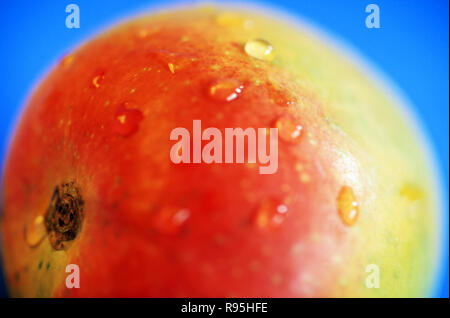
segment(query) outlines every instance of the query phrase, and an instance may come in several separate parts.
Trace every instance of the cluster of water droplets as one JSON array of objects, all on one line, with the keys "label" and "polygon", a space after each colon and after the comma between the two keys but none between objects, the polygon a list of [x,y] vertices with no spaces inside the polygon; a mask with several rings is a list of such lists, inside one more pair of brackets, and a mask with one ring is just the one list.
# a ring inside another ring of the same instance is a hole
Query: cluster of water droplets
[{"label": "cluster of water droplets", "polygon": [[[252,224],[261,229],[276,228],[282,225],[287,216],[288,206],[281,201],[270,198],[261,201],[252,217]],[[190,211],[185,208],[170,207],[162,207],[155,215],[152,223],[155,230],[163,234],[179,234],[186,224],[191,215]],[[207,95],[210,100],[219,103],[229,103],[234,101],[244,92],[245,86],[243,82],[234,78],[225,77],[211,81],[207,87]],[[123,103],[118,108],[114,116],[114,121],[113,125],[115,133],[123,137],[129,137],[138,131],[140,123],[144,117],[141,111],[127,103]],[[337,197],[337,208],[340,218],[344,224],[350,226],[355,224],[359,213],[359,208],[352,189],[343,185]],[[275,122],[280,139],[288,143],[295,144],[300,142],[304,127],[293,117],[289,115],[281,115]],[[248,40],[243,46],[243,52],[251,58],[270,63],[275,59],[274,47],[266,40],[257,38]],[[47,235],[43,216],[37,216],[25,226],[25,238],[28,245],[32,247],[38,245]],[[217,24],[226,27],[236,27],[252,28],[252,21],[244,20],[232,14],[220,14],[216,20]],[[100,72],[92,78],[92,86],[97,89],[101,86],[105,78],[104,73]],[[66,55],[61,62],[62,67],[69,67],[74,61],[74,55]],[[177,67],[170,61],[167,65],[169,72],[175,75]],[[141,32],[138,37],[145,38],[146,34]],[[188,37],[183,41],[188,41]]]}]

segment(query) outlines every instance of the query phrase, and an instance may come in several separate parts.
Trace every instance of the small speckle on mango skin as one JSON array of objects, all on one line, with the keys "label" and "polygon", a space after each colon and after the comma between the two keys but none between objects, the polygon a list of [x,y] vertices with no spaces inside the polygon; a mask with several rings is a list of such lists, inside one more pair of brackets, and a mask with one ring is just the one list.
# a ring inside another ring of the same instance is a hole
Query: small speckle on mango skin
[{"label": "small speckle on mango skin", "polygon": [[[88,296],[237,296],[309,297],[314,296],[402,297],[426,295],[433,264],[435,241],[433,234],[437,198],[434,194],[429,166],[415,132],[398,110],[396,103],[355,66],[324,43],[303,30],[262,14],[214,7],[206,10],[196,8],[143,17],[110,30],[65,56],[37,88],[28,105],[14,138],[6,163],[3,184],[4,221],[2,225],[5,271],[12,296]],[[250,165],[220,167],[213,165],[190,169],[170,166],[168,158],[170,130],[176,127],[191,127],[193,119],[202,118],[205,127],[270,127],[279,116],[288,115],[301,122],[306,133],[296,144],[280,143],[278,174],[262,179]],[[55,184],[76,179],[86,198],[86,225],[68,250],[55,251],[47,239],[33,249],[23,239],[24,226],[31,210],[45,210]],[[265,198],[285,198],[289,213],[280,225],[265,231],[251,225],[251,214]],[[189,218],[180,234],[154,232],[154,217],[162,206],[189,207]],[[352,187],[361,212],[355,225],[349,228],[341,222],[336,204],[339,189],[347,184]],[[238,97],[224,103],[214,103],[207,92],[208,85],[219,78],[234,78],[244,86]],[[254,39],[265,39],[277,53],[267,61],[246,55],[245,43]],[[365,266],[373,262],[383,269],[380,289],[366,289],[363,279]],[[83,272],[83,289],[65,289],[66,265],[77,263]],[[140,113],[131,128],[120,126],[126,122],[120,108],[124,103]],[[420,186],[421,196],[401,187],[406,183]],[[245,180],[245,191],[236,191],[236,180]],[[183,280],[174,282],[182,274]]]}]

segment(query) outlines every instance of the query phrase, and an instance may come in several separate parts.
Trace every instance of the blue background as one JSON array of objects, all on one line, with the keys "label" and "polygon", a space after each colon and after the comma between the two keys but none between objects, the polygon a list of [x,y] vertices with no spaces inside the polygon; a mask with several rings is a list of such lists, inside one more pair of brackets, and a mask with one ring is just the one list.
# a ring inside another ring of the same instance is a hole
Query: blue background
[{"label": "blue background", "polygon": [[[336,35],[358,50],[392,79],[412,101],[437,157],[438,167],[444,186],[445,203],[444,212],[444,261],[438,282],[432,296],[449,297],[448,234],[449,131],[449,1],[363,0],[326,0],[319,1],[307,0],[275,1],[261,0],[260,3],[306,18],[331,35]],[[27,93],[48,67],[72,47],[101,29],[126,16],[155,5],[164,5],[164,2],[132,0],[100,0],[46,1],[17,0],[0,2],[0,158],[0,166],[3,166],[8,137]],[[365,24],[365,6],[374,2],[380,7],[381,29],[366,29]],[[81,29],[69,29],[65,27],[65,6],[75,2],[80,8]],[[3,278],[0,273],[0,296],[6,295]]]}]

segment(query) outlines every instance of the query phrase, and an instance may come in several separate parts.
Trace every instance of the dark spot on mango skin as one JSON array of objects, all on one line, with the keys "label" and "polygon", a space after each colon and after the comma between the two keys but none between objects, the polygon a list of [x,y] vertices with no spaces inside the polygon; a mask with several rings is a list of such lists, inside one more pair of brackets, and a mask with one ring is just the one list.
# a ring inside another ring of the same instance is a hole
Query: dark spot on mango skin
[{"label": "dark spot on mango skin", "polygon": [[51,246],[56,250],[63,250],[69,247],[70,243],[75,239],[80,231],[84,215],[83,212],[84,204],[79,189],[73,180],[72,182],[64,183],[56,187],[51,198],[50,203],[45,218],[45,223]]},{"label": "dark spot on mango skin", "polygon": [[38,269],[40,270],[41,269],[43,265],[43,261],[41,260],[38,265]]}]

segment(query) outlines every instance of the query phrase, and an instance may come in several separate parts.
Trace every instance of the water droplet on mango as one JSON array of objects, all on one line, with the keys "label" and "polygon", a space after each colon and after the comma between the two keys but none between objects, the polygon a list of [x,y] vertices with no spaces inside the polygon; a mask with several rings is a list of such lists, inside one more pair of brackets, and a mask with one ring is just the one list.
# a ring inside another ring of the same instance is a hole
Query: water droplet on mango
[{"label": "water droplet on mango", "polygon": [[[159,64],[173,74],[177,71],[183,70],[195,64],[197,60],[196,55],[188,52],[177,52],[166,50],[151,50],[148,54],[151,59]],[[158,74],[161,70],[157,70]]]},{"label": "water droplet on mango", "polygon": [[301,140],[302,132],[303,127],[299,124],[290,116],[284,115],[277,119],[275,126],[278,130],[278,134],[281,139],[287,142],[293,143],[297,143]]},{"label": "water droplet on mango", "polygon": [[283,222],[287,214],[288,208],[285,204],[278,200],[270,199],[266,199],[261,202],[256,211],[253,217],[252,223],[259,228],[275,228],[280,226]]},{"label": "water droplet on mango", "polygon": [[354,225],[356,223],[359,213],[359,208],[352,188],[348,186],[343,186],[340,190],[337,198],[337,202],[338,212],[341,219],[344,224],[350,226]]},{"label": "water droplet on mango", "polygon": [[180,232],[189,218],[190,216],[190,211],[187,209],[180,209],[172,207],[164,207],[157,212],[153,220],[153,225],[156,230],[161,233],[164,234],[172,235],[180,233]]},{"label": "water droplet on mango", "polygon": [[175,67],[173,63],[168,63],[168,67],[171,73],[174,74],[175,72]]},{"label": "water droplet on mango", "polygon": [[275,56],[274,53],[273,48],[271,44],[265,40],[261,39],[255,39],[253,40],[247,41],[244,47],[245,52],[250,56],[256,58],[260,60],[269,61],[269,62],[273,60]]},{"label": "water droplet on mango", "polygon": [[104,78],[104,75],[102,74],[100,74],[96,76],[92,79],[92,84],[95,88],[99,88],[101,83]]},{"label": "water droplet on mango", "polygon": [[33,219],[26,225],[25,230],[25,239],[27,244],[31,247],[37,246],[47,235],[47,232],[43,216],[39,215]]},{"label": "water droplet on mango", "polygon": [[224,79],[219,79],[212,82],[208,87],[208,96],[215,101],[220,102],[230,102],[234,100],[242,93],[244,86],[240,82],[235,79],[226,78]]},{"label": "water droplet on mango", "polygon": [[139,124],[143,118],[143,114],[140,110],[132,108],[127,108],[122,105],[118,110],[115,117],[114,129],[116,133],[120,135],[125,137],[129,136],[133,134],[139,129]]}]

